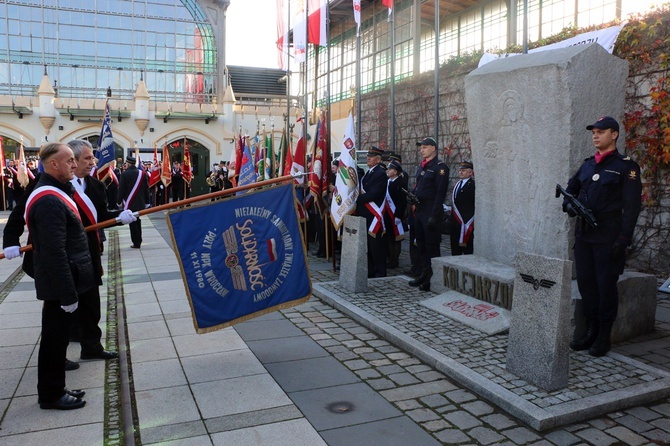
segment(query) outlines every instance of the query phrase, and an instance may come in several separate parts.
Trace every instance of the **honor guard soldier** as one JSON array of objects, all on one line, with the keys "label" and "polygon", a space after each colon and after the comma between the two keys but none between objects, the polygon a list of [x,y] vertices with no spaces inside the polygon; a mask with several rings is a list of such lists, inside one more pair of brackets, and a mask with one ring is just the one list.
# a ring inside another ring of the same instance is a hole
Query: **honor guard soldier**
[{"label": "honor guard soldier", "polygon": [[417,142],[422,159],[416,175],[416,183],[413,194],[410,198],[414,205],[414,219],[416,243],[418,250],[418,255],[421,265],[421,272],[419,277],[409,282],[409,286],[418,286],[421,291],[430,291],[430,280],[433,274],[431,263],[431,259],[440,256],[441,228],[444,215],[443,205],[448,188],[449,176],[449,167],[437,158],[437,142],[431,136]]},{"label": "honor guard soldier", "polygon": [[377,147],[371,147],[367,153],[366,163],[369,169],[362,177],[360,181],[360,194],[357,200],[356,215],[365,217],[368,230],[368,277],[386,277],[387,272],[386,251],[383,237],[384,233],[383,211],[387,188],[387,178],[385,170],[380,166],[383,150]]},{"label": "honor guard soldier", "polygon": [[569,180],[566,191],[580,203],[571,204],[567,196],[563,203],[563,211],[573,218],[580,213],[579,204],[596,219],[594,224],[586,224],[587,218],[578,217],[575,232],[574,253],[578,287],[581,295],[583,312],[586,322],[586,331],[582,336],[573,340],[569,345],[574,351],[589,350],[589,354],[597,357],[605,355],[610,349],[610,336],[612,327],[617,315],[618,304],[617,281],[624,268],[626,247],[631,244],[633,233],[641,207],[641,185],[639,165],[616,150],[616,142],[619,135],[619,124],[613,117],[605,116],[585,128],[592,131],[592,140],[597,151],[595,155],[586,159],[575,175]]},{"label": "honor guard soldier", "polygon": [[450,230],[450,243],[452,256],[454,255],[473,254],[474,223],[475,205],[475,181],[473,177],[473,163],[466,161],[459,164],[459,180],[454,187],[452,194],[452,211],[449,218]]}]

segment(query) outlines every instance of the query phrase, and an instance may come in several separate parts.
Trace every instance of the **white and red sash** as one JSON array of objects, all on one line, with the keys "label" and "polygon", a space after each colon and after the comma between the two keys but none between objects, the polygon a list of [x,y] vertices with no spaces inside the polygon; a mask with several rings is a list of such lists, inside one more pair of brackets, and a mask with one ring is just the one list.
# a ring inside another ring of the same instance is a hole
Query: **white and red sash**
[{"label": "white and red sash", "polygon": [[454,188],[452,192],[452,215],[455,219],[460,225],[459,244],[463,245],[467,244],[471,237],[473,233],[474,229],[474,215],[466,222],[463,221],[463,218],[455,204],[455,199],[458,191],[460,193],[460,189],[464,180],[460,180]]},{"label": "white and red sash", "polygon": [[46,186],[46,185],[37,188],[31,193],[26,203],[24,214],[24,221],[29,229],[28,215],[31,207],[36,201],[45,196],[50,195],[55,196],[62,200],[73,212],[81,221],[81,218],[75,201],[71,198],[62,190],[52,186]]},{"label": "white and red sash", "polygon": [[390,218],[393,223],[392,223],[395,240],[398,241],[405,239],[405,234],[401,219],[395,216],[396,210],[396,206],[392,198],[389,193],[387,188],[384,211]]},{"label": "white and red sash", "polygon": [[381,230],[383,235],[385,228],[382,213],[385,204],[383,202],[381,207],[376,205],[374,202],[364,203],[369,212],[373,215],[373,219],[368,229],[368,234],[374,237]]},{"label": "white and red sash", "polygon": [[144,171],[138,171],[137,179],[134,185],[129,194],[128,198],[123,200],[123,210],[127,210],[132,202],[138,194],[140,188],[141,182],[144,178]]}]

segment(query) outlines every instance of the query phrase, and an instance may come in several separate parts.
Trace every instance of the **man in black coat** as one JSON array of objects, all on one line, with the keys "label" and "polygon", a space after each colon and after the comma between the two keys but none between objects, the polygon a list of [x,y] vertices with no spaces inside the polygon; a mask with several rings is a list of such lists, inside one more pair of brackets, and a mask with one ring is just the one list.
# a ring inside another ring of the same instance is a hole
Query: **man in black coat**
[{"label": "man in black coat", "polygon": [[365,217],[368,230],[368,277],[387,277],[386,250],[383,237],[384,233],[383,212],[387,186],[387,177],[385,171],[381,166],[382,149],[373,146],[367,153],[367,165],[369,169],[362,177],[360,181],[360,188],[361,192],[357,200],[356,215]]},{"label": "man in black coat", "polygon": [[67,145],[56,143],[48,143],[40,151],[40,157],[44,170],[26,204],[26,221],[34,249],[33,264],[37,298],[43,301],[41,337],[38,358],[38,401],[41,409],[76,410],[85,405],[83,390],[68,390],[65,386],[65,371],[63,366],[65,362],[71,314],[78,306],[79,294],[96,286],[86,235],[75,203],[72,198],[74,192],[71,183],[76,163],[73,153]]},{"label": "man in black coat", "polygon": [[[83,224],[87,226],[118,217],[123,224],[130,224],[136,220],[131,211],[109,210],[105,187],[103,183],[90,175],[92,168],[96,165],[92,147],[88,141],[82,140],[73,140],[67,143],[72,150],[78,164],[71,182],[75,190],[74,198]],[[118,353],[114,351],[106,351],[101,343],[102,332],[98,324],[101,318],[101,307],[99,288],[102,283],[103,268],[101,259],[102,245],[98,231],[89,231],[87,234],[90,253],[98,286],[92,288],[79,296],[79,307],[73,315],[73,321],[77,328],[81,346],[81,359],[112,359],[117,357]]]},{"label": "man in black coat", "polygon": [[473,177],[473,163],[464,160],[459,167],[459,176],[460,180],[456,183],[452,193],[452,211],[449,218],[450,230],[450,242],[452,255],[473,254],[474,225],[475,203],[475,181]]},{"label": "man in black coat", "polygon": [[399,162],[392,160],[387,166],[386,174],[388,178],[386,202],[384,210],[384,217],[386,232],[385,237],[388,256],[388,262],[387,267],[396,269],[399,265],[399,257],[401,250],[401,242],[405,237],[403,222],[405,216],[407,204],[407,199],[406,195],[402,190],[404,186],[402,182],[402,173],[404,173]]},{"label": "man in black coat", "polygon": [[[150,196],[148,186],[148,179],[144,172],[140,170],[136,167],[136,159],[128,155],[126,159],[127,169],[121,174],[117,202],[122,204],[122,209],[128,209],[134,212],[142,210],[150,206]],[[137,220],[129,224],[132,244],[131,248],[140,249],[142,241],[141,219],[138,216]]]},{"label": "man in black coat", "polygon": [[418,250],[418,256],[421,262],[421,273],[419,277],[409,282],[409,286],[418,286],[421,291],[430,291],[430,280],[433,274],[431,262],[432,258],[440,256],[441,228],[444,213],[443,206],[447,191],[449,179],[449,170],[446,164],[437,159],[437,142],[430,136],[416,143],[420,148],[422,161],[417,171],[414,193],[419,202],[414,205],[414,219],[416,242]]}]

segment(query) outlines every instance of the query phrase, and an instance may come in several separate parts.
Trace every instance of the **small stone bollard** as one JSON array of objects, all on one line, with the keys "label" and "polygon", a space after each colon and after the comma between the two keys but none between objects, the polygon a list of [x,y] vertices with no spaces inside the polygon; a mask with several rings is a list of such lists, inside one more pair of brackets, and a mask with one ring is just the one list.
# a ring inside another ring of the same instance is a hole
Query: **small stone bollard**
[{"label": "small stone bollard", "polygon": [[339,285],[347,291],[357,293],[362,292],[366,292],[368,288],[367,277],[368,273],[367,256],[367,235],[366,222],[365,218],[347,215],[344,219],[342,238],[342,252],[341,256]]}]

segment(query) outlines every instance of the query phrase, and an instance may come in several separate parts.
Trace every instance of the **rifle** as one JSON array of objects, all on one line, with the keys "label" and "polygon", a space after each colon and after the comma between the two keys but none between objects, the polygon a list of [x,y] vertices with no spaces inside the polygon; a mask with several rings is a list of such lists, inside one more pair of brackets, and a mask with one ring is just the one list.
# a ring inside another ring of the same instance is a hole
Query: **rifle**
[{"label": "rifle", "polygon": [[567,199],[569,204],[578,216],[585,222],[595,229],[598,225],[596,219],[591,210],[586,207],[575,197],[569,193],[563,188],[558,183],[556,186],[556,191],[555,195],[557,199],[561,194]]},{"label": "rifle", "polygon": [[416,205],[421,204],[417,196],[416,198],[416,195],[409,191],[403,188],[400,189],[406,194],[407,198],[407,203],[411,205]]}]

